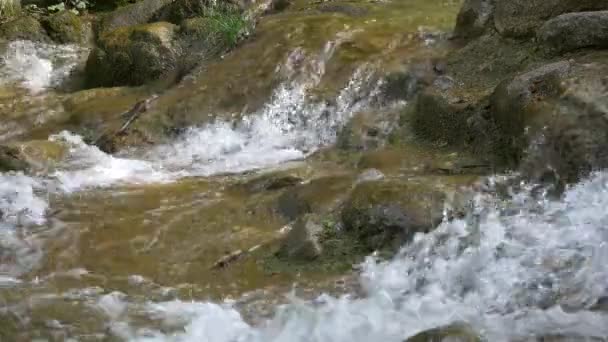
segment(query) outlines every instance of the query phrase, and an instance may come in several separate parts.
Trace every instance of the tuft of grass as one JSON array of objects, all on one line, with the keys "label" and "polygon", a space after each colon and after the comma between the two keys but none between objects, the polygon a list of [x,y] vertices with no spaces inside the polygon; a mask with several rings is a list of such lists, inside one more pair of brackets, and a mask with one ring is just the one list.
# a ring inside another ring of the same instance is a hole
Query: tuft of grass
[{"label": "tuft of grass", "polygon": [[15,16],[19,13],[21,9],[21,5],[20,0],[0,0],[0,21],[2,21],[10,18]]},{"label": "tuft of grass", "polygon": [[214,10],[207,17],[207,31],[208,35],[207,37],[209,45],[219,50],[226,50],[234,48],[248,33],[250,26],[248,21],[239,12],[231,10]]}]

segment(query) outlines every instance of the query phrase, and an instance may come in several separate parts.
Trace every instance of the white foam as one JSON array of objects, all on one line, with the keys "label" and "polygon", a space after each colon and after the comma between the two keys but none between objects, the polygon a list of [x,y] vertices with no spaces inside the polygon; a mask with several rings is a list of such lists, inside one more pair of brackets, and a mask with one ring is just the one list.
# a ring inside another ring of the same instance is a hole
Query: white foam
[{"label": "white foam", "polygon": [[507,202],[485,195],[478,195],[475,208],[466,219],[443,223],[438,229],[428,234],[420,234],[391,261],[379,262],[371,257],[365,262],[361,281],[367,296],[356,299],[347,297],[337,298],[326,296],[312,304],[296,300],[279,310],[275,318],[260,327],[247,326],[231,306],[210,303],[173,301],[146,305],[144,310],[153,320],[162,321],[167,328],[160,332],[157,325],[143,329],[122,325],[122,337],[131,341],[296,342],[357,342],[378,341],[399,342],[421,331],[454,323],[467,323],[489,341],[504,341],[551,335],[594,337],[608,337],[607,314],[588,310],[600,298],[608,295],[608,271],[606,242],[608,238],[608,172],[603,172],[567,191],[565,198],[557,202],[531,201],[529,194],[524,193]]},{"label": "white foam", "polygon": [[3,56],[0,60],[0,83],[5,83],[18,82],[32,93],[39,93],[48,88],[59,85],[62,81],[66,79],[78,64],[86,50],[74,45],[57,45],[35,42],[18,40],[9,43]]}]

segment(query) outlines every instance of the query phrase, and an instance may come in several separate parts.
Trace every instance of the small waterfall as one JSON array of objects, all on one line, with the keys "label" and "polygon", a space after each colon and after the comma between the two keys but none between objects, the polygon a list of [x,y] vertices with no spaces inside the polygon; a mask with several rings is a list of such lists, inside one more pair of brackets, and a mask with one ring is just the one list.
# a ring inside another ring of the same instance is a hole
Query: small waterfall
[{"label": "small waterfall", "polygon": [[[324,73],[326,62],[330,59],[340,40],[327,44],[319,54],[309,54],[299,49],[291,53],[282,69],[286,71],[287,81],[276,89],[266,105],[257,112],[248,114],[238,122],[220,121],[199,127],[192,127],[180,138],[172,143],[156,147],[146,152],[143,157],[133,158],[126,156],[119,157],[106,154],[94,146],[87,145],[80,136],[67,132],[51,136],[49,140],[66,145],[67,156],[52,174],[35,177],[18,174],[0,174],[0,192],[4,199],[0,203],[0,211],[4,216],[0,234],[4,234],[2,246],[9,246],[6,259],[18,259],[21,252],[29,250],[28,255],[38,248],[36,244],[27,245],[15,243],[17,238],[22,242],[29,238],[28,227],[44,225],[49,194],[69,194],[86,189],[124,185],[172,182],[184,177],[243,172],[273,166],[287,161],[301,159],[318,149],[334,142],[338,131],[356,111],[366,107],[375,88],[372,67],[363,65],[352,77],[333,104],[311,102],[307,92],[319,83]],[[6,58],[24,69],[31,62],[49,66],[51,62],[36,55],[40,51],[48,51],[30,43],[20,42],[13,48],[26,54],[31,60],[23,63]],[[33,260],[5,270],[0,267],[0,273],[14,278],[32,268],[36,264]],[[63,73],[50,75],[60,69],[49,68],[48,80],[30,80],[39,85],[49,86],[52,79]],[[18,238],[17,230],[24,233]]]},{"label": "small waterfall", "polygon": [[58,45],[27,41],[14,41],[9,43],[3,56],[0,60],[0,85],[5,84],[16,83],[33,94],[38,94],[49,88],[60,86],[62,82],[68,78],[79,63],[86,54],[86,49],[73,45]]}]

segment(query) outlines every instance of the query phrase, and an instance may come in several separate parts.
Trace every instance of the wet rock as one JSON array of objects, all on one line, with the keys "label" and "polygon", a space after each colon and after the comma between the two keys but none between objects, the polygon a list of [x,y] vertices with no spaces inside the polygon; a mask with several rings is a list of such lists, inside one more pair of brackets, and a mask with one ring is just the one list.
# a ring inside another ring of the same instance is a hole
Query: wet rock
[{"label": "wet rock", "polygon": [[274,191],[283,189],[295,186],[302,182],[301,178],[289,175],[277,175],[274,174],[270,175],[265,175],[247,182],[244,184],[240,184],[238,187],[244,188],[247,192],[253,193],[257,193],[265,191]]},{"label": "wet rock", "polygon": [[13,171],[48,171],[56,165],[65,155],[66,150],[64,145],[46,140],[32,140],[24,142],[14,143],[6,145],[0,145],[0,171],[4,172]]},{"label": "wet rock", "polygon": [[457,18],[456,25],[454,31],[454,37],[466,40],[475,38],[482,35],[487,29],[493,25],[493,14],[496,0],[466,0],[462,6]]},{"label": "wet rock", "polygon": [[[561,82],[567,75],[570,69],[570,63],[566,60],[541,66],[533,70],[502,82],[495,90],[491,97],[491,112],[498,129],[505,137],[504,141],[500,144],[504,157],[511,156],[511,158],[518,159],[516,154],[528,146],[529,142],[523,137],[526,127],[535,124],[535,120],[542,120],[540,117],[543,113],[549,99],[554,99],[562,93]],[[541,121],[540,125],[545,123]]]},{"label": "wet rock", "polygon": [[355,17],[363,16],[367,14],[367,9],[349,4],[339,3],[327,3],[321,5],[317,7],[317,10],[327,13],[337,13]]},{"label": "wet rock", "polygon": [[[483,96],[470,96],[467,98],[442,91],[436,88],[429,88],[419,94],[415,106],[412,117],[411,125],[417,135],[423,139],[432,141],[441,144],[445,144],[455,146],[462,146],[466,145],[472,134],[469,125],[469,120],[476,112],[480,106],[479,102],[483,101]],[[467,95],[476,95],[470,93]]]},{"label": "wet rock", "polygon": [[87,84],[92,87],[99,86],[138,85],[169,75],[176,70],[178,59],[181,53],[180,48],[174,41],[177,26],[169,23],[161,22],[119,29],[106,34],[99,42],[99,47],[93,50],[87,62],[86,69]]},{"label": "wet rock", "polygon": [[22,155],[18,148],[0,145],[0,172],[17,171],[25,171],[29,169],[29,164],[24,160]]},{"label": "wet rock", "polygon": [[19,17],[4,23],[0,25],[0,37],[10,41],[17,40],[44,41],[48,41],[49,39],[44,29],[40,23],[36,18],[29,16],[22,16],[24,17]]},{"label": "wet rock", "polygon": [[328,176],[313,180],[308,183],[299,185],[286,190],[277,200],[277,210],[280,215],[290,221],[294,220],[308,213],[328,211],[335,207],[340,202],[346,191],[350,188],[352,181],[351,176]]},{"label": "wet rock", "polygon": [[43,24],[49,35],[53,40],[63,44],[72,43],[81,44],[86,43],[91,35],[90,32],[90,26],[82,20],[80,16],[70,11],[64,10],[50,16],[43,21]]},{"label": "wet rock", "polygon": [[536,117],[524,116],[527,121],[537,117],[535,124],[525,125],[530,127],[527,132],[531,146],[526,152],[520,167],[524,175],[536,182],[551,184],[557,193],[561,193],[566,184],[574,183],[596,170],[608,167],[608,153],[605,148],[608,144],[608,100],[605,95],[608,91],[608,84],[603,76],[608,72],[608,66],[605,62],[604,55],[599,54],[604,63],[583,61],[572,66],[569,77],[561,83],[562,91],[556,99],[545,102],[544,111]]},{"label": "wet rock", "polygon": [[357,181],[358,183],[365,182],[374,181],[378,181],[384,179],[385,177],[383,173],[377,169],[370,169],[365,170],[358,176]]},{"label": "wet rock", "polygon": [[536,29],[540,27],[546,20],[568,12],[572,12],[598,10],[608,9],[608,5],[605,1],[589,0],[497,0],[494,15],[494,24],[499,33],[505,36],[512,37],[529,37],[533,35]]},{"label": "wet rock", "polygon": [[482,342],[481,338],[469,327],[461,325],[454,325],[446,327],[438,328],[425,331],[418,334],[405,340],[405,342]]},{"label": "wet rock", "polygon": [[388,247],[397,248],[412,238],[416,232],[427,232],[440,223],[443,217],[443,204],[444,194],[422,184],[385,180],[385,181],[359,183],[343,207],[341,216],[345,231],[352,233],[371,250]]},{"label": "wet rock", "polygon": [[103,38],[104,34],[113,31],[117,29],[122,28],[145,24],[151,21],[156,14],[165,6],[173,2],[173,0],[143,0],[134,4],[120,8],[104,16],[99,22],[97,30],[99,38]]},{"label": "wet rock", "polygon": [[[167,21],[172,23],[179,24],[183,21],[190,18],[201,17],[211,13],[210,9],[213,5],[215,1],[207,0],[176,0],[170,2],[159,11],[155,16],[155,20]],[[223,0],[222,5],[230,6],[229,2]]]},{"label": "wet rock", "polygon": [[316,217],[313,215],[306,215],[297,220],[283,241],[280,249],[277,255],[296,261],[310,261],[315,259],[320,256],[322,252],[322,248],[319,239],[319,235],[323,232],[323,227],[316,222]]},{"label": "wet rock", "polygon": [[563,14],[546,22],[538,31],[538,39],[547,49],[553,52],[566,52],[584,48],[608,48],[608,11],[600,11],[596,12],[584,12]]},{"label": "wet rock", "polygon": [[338,136],[337,145],[341,149],[357,151],[375,149],[384,146],[392,131],[397,127],[399,119],[399,112],[379,112],[364,112],[356,114],[340,132]]}]

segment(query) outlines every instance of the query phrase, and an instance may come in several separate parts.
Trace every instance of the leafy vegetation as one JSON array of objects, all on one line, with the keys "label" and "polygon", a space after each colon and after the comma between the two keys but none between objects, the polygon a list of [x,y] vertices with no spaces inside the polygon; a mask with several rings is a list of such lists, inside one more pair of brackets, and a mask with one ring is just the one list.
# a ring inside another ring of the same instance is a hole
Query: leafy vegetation
[{"label": "leafy vegetation", "polygon": [[20,12],[21,8],[20,4],[20,0],[0,0],[0,20],[4,20],[12,17],[16,15]]}]

